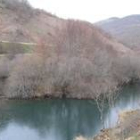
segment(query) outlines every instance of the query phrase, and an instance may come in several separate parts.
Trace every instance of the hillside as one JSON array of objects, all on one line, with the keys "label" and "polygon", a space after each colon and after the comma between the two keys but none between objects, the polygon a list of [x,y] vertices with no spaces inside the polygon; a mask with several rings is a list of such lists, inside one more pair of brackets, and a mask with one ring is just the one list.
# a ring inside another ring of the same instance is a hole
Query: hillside
[{"label": "hillside", "polygon": [[16,1],[12,3],[13,0],[10,1],[10,2],[7,0],[3,1],[1,0],[0,3],[0,39],[1,41],[20,42],[38,42],[40,39],[45,38],[47,42],[48,41],[55,35],[58,27],[61,28],[62,25],[63,27],[64,20],[61,19],[42,10],[32,8],[30,5],[21,2],[17,2],[16,4]]},{"label": "hillside", "polygon": [[[5,96],[9,98],[23,98],[46,97],[57,97],[61,98],[65,97],[70,98],[99,98],[103,94],[110,98],[110,97],[121,85],[139,77],[139,62],[136,61],[139,57],[130,49],[117,41],[102,30],[88,22],[76,20],[67,20],[61,19],[42,10],[32,8],[28,3],[24,3],[18,0],[4,0],[6,1],[1,2],[0,10],[1,16],[1,32],[0,36],[1,44],[0,48],[2,49],[0,63],[0,78],[4,81],[1,87],[5,87],[2,90]],[[16,46],[15,50],[17,50],[18,45],[21,47],[19,53],[24,53],[28,52],[27,54],[18,54],[17,56],[18,51],[14,51],[12,52],[15,54],[12,58],[3,54],[8,52],[6,48],[11,48],[11,43]],[[39,45],[35,45],[36,42]],[[14,1],[14,3],[10,2]]]},{"label": "hillside", "polygon": [[[46,97],[67,98],[88,99],[99,98],[103,94],[107,97],[113,95],[114,91],[123,83],[127,83],[136,76],[138,70],[133,63],[133,51],[127,48],[123,45],[107,35],[101,30],[95,27],[90,23],[81,21],[67,20],[64,27],[57,33],[54,41],[54,45],[50,47],[47,45],[42,46],[38,46],[38,49],[34,52],[28,55],[19,56],[14,58],[11,62],[4,58],[1,61],[1,77],[7,77],[6,83],[5,96],[9,98],[23,98]],[[6,62],[9,67],[10,64],[9,72],[5,73],[7,67],[5,66]]]},{"label": "hillside", "polygon": [[[59,18],[45,11],[39,9],[35,9],[28,4],[21,1],[17,0],[0,0],[0,15],[1,13],[0,20],[0,41],[10,42],[14,42],[14,43],[18,42],[21,44],[26,42],[27,43],[41,43],[45,41],[46,44],[52,45],[57,37],[58,32],[60,32],[62,28],[66,27],[67,22],[66,20]],[[127,50],[127,49],[124,45],[120,44],[119,44],[117,48],[115,47],[113,48],[117,51],[121,50],[122,51]],[[115,42],[114,47],[117,43],[114,39],[110,37],[109,40],[113,40]],[[102,34],[108,38],[106,34],[102,31]],[[1,44],[0,47],[1,49]]]},{"label": "hillside", "polygon": [[117,40],[130,48],[135,50],[140,49],[140,38],[139,40],[140,34],[140,15],[132,15],[122,18],[112,18],[96,23],[96,25],[100,27],[108,33],[109,33],[114,36]]}]

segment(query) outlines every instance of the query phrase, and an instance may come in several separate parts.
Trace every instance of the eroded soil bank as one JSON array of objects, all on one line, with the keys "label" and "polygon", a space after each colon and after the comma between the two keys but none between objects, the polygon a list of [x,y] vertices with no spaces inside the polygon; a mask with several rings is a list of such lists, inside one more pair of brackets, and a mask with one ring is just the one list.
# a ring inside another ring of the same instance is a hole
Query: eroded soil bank
[{"label": "eroded soil bank", "polygon": [[137,110],[133,110],[121,112],[119,115],[118,123],[116,127],[102,130],[101,131],[98,135],[93,138],[85,138],[81,136],[76,138],[75,140],[140,140],[140,111],[139,109]]}]

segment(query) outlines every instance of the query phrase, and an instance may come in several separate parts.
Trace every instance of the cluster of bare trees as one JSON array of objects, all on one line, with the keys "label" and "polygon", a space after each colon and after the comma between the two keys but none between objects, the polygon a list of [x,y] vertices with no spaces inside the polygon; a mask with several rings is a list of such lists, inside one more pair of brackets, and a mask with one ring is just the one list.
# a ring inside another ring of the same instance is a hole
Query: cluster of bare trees
[{"label": "cluster of bare trees", "polygon": [[6,85],[6,96],[13,98],[28,98],[44,96],[62,97],[81,98],[93,98],[100,99],[101,95],[105,95],[101,97],[103,97],[111,99],[111,95],[114,95],[114,91],[116,91],[119,85],[130,82],[132,78],[138,77],[140,70],[138,62],[136,64],[136,59],[137,59],[135,55],[129,56],[128,54],[119,57],[112,48],[113,42],[110,37],[107,36],[98,29],[90,24],[85,22],[78,21],[68,20],[64,28],[57,32],[57,38],[54,38],[53,42],[54,46],[48,46],[44,43],[38,46],[38,47],[33,54],[25,55],[20,60],[15,62],[13,68],[10,73]]}]

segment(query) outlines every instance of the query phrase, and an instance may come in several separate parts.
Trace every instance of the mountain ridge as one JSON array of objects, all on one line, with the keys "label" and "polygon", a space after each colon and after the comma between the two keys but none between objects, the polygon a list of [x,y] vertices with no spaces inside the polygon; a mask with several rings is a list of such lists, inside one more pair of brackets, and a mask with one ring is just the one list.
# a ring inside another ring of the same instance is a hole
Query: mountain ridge
[{"label": "mountain ridge", "polygon": [[97,23],[94,24],[101,28],[106,32],[110,34],[117,39],[117,40],[130,48],[134,50],[138,50],[140,47],[140,38],[139,40],[140,36],[140,15],[138,14],[136,15],[132,15],[121,18],[116,19],[118,20],[112,20],[111,22],[107,22],[110,20],[109,19],[101,21]]}]

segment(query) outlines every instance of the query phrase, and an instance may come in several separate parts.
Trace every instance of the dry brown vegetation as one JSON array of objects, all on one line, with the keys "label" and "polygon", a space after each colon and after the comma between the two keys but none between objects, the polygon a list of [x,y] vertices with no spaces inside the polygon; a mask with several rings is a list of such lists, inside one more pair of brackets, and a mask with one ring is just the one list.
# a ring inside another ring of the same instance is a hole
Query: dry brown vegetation
[{"label": "dry brown vegetation", "polygon": [[118,41],[122,43],[128,47],[136,51],[139,51],[140,43],[139,37],[140,35],[140,15],[138,14],[133,14],[135,15],[131,15],[121,18],[112,18],[96,23],[96,24],[108,33],[115,37]]},{"label": "dry brown vegetation", "polygon": [[[10,11],[11,10],[15,12],[15,17],[11,21],[16,25],[11,27],[2,28],[0,36],[2,39],[6,36],[2,33],[10,30],[15,36],[10,40],[26,41],[28,42],[33,41],[38,42],[38,46],[35,48],[33,53],[27,54],[16,54],[24,52],[23,48],[20,49],[14,45],[14,49],[10,49],[6,50],[4,46],[0,46],[0,53],[8,53],[8,55],[0,55],[0,95],[3,95],[9,98],[25,98],[46,97],[69,98],[83,99],[87,98],[96,100],[100,112],[102,113],[104,104],[104,99],[107,99],[111,102],[116,94],[115,94],[118,89],[125,84],[127,84],[140,78],[140,62],[138,61],[140,58],[139,54],[127,48],[99,29],[91,24],[83,21],[68,20],[62,23],[60,19],[56,19],[52,16],[47,17],[45,13],[41,11],[33,12],[27,1],[9,0],[2,1]],[[84,138],[80,137],[75,140],[85,140]],[[41,30],[36,29],[39,25]],[[20,26],[17,29],[17,22]],[[49,28],[46,28],[46,22]],[[6,21],[5,25],[9,25]],[[20,20],[18,16],[22,17]],[[26,23],[27,20],[31,21]],[[25,26],[22,25],[26,22]],[[42,40],[39,39],[43,36]],[[12,58],[10,56],[12,52]],[[29,28],[30,32],[27,31]],[[19,15],[17,15],[17,10]],[[32,16],[35,18],[30,18]],[[5,18],[5,14],[3,18]]]},{"label": "dry brown vegetation", "polygon": [[65,20],[63,20],[51,14],[39,9],[35,9],[31,7],[27,1],[28,0],[0,0],[0,14],[1,12],[0,21],[0,39],[1,41],[20,42],[26,42],[35,43],[43,37],[45,36],[46,38],[46,42],[49,43],[50,39],[55,35],[57,31],[56,28],[59,27],[63,27],[63,24],[65,24]]},{"label": "dry brown vegetation", "polygon": [[117,87],[121,85],[139,77],[139,67],[134,58],[136,57],[132,51],[126,48],[121,44],[118,43],[113,39],[91,24],[86,22],[78,21],[68,20],[63,28],[59,29],[56,36],[53,40],[52,46],[45,45],[45,39],[40,43],[33,54],[28,55],[24,55],[20,60],[16,60],[16,63],[14,63],[14,68],[10,72],[9,77],[6,83],[6,89],[5,93],[7,97],[12,98],[20,98],[45,97],[56,97],[79,98],[77,99],[86,98],[94,98],[99,99],[102,97],[112,99],[111,95],[115,95],[114,92],[119,88]]},{"label": "dry brown vegetation", "polygon": [[140,110],[131,110],[129,111],[125,111],[120,113],[119,115],[118,122],[119,122],[117,126],[116,127],[102,130],[98,135],[93,138],[85,138],[81,136],[80,136],[74,139],[77,140],[139,140],[140,138]]}]

